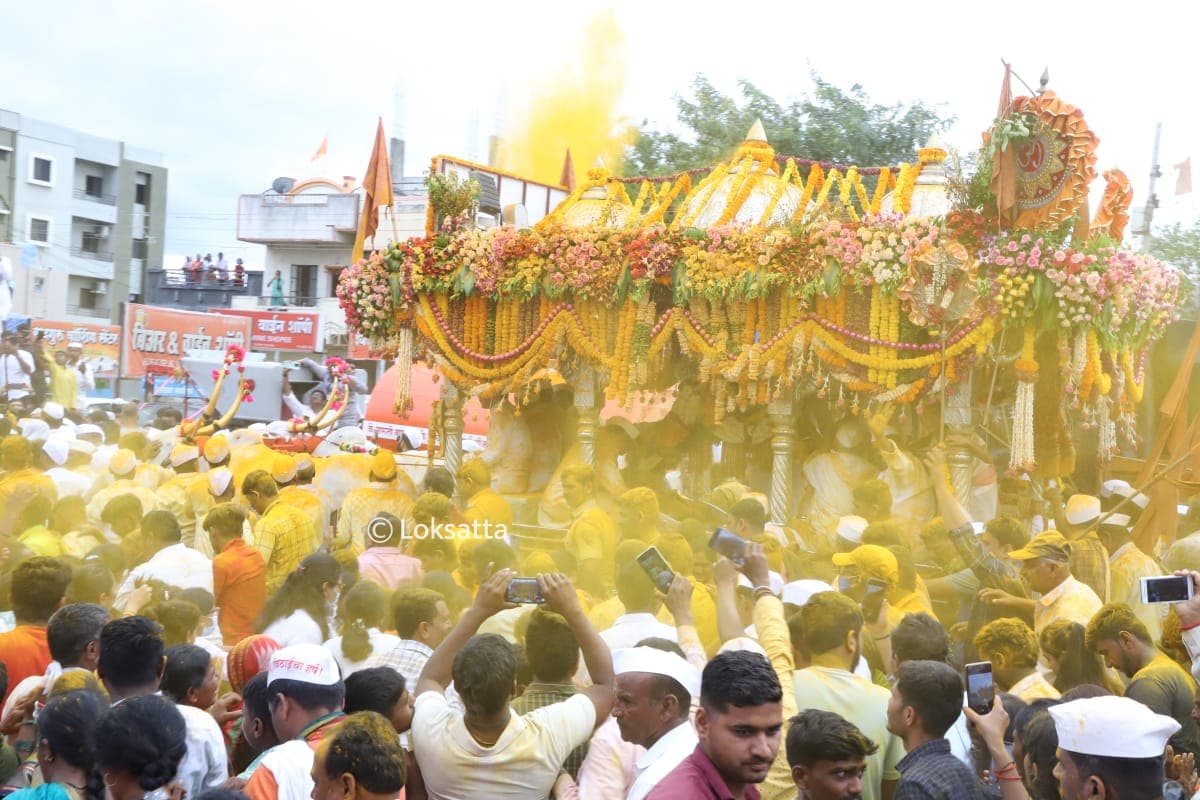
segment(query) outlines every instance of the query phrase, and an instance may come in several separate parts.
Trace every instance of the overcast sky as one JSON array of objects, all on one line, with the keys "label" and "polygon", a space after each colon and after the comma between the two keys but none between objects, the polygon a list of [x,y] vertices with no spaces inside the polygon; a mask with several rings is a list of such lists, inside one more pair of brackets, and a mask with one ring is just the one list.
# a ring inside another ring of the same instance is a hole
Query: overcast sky
[{"label": "overcast sky", "polygon": [[[265,190],[275,176],[362,175],[378,117],[409,142],[408,175],[419,175],[436,152],[485,158],[481,142],[498,127],[510,126],[524,98],[578,56],[584,26],[602,4],[583,0],[405,2],[212,0],[208,2],[145,0],[5,2],[5,46],[0,52],[0,107],[162,152],[170,169],[166,251],[170,253],[222,251],[260,264],[259,249],[236,242],[236,197]],[[808,90],[810,69],[837,84],[861,83],[874,102],[922,100],[941,104],[958,119],[949,143],[970,150],[995,113],[1004,57],[1032,85],[1048,65],[1053,89],[1084,111],[1101,140],[1099,170],[1119,165],[1135,182],[1135,207],[1145,200],[1155,121],[1163,122],[1159,219],[1190,221],[1198,208],[1191,197],[1175,198],[1173,164],[1200,153],[1195,14],[1187,3],[1146,0],[1133,4],[1013,1],[986,5],[936,0],[922,4],[880,2],[834,3],[619,0],[614,4],[624,37],[614,37],[613,48],[625,66],[620,113],[666,127],[674,117],[674,99],[700,71],[728,90],[744,77],[783,101]],[[308,160],[326,134],[330,155],[316,166]]]}]

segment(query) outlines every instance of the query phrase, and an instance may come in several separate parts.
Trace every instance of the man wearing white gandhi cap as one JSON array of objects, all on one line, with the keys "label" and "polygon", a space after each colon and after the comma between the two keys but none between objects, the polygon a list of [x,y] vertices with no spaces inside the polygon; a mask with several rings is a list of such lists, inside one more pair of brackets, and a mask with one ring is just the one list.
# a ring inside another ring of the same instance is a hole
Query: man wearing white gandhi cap
[{"label": "man wearing white gandhi cap", "polygon": [[331,653],[321,645],[299,644],[279,649],[271,657],[268,670],[267,692],[272,724],[281,742],[263,757],[244,788],[246,795],[254,800],[307,800],[314,786],[310,775],[316,748],[344,717],[342,711],[346,691],[339,668]]},{"label": "man wearing white gandhi cap", "polygon": [[647,749],[635,762],[635,778],[626,795],[626,800],[642,800],[655,785],[693,752],[699,740],[689,720],[691,701],[700,695],[701,672],[678,654],[647,643],[636,646],[613,651],[614,672],[616,676],[616,698],[612,712],[624,740]]},{"label": "man wearing white gandhi cap", "polygon": [[1057,732],[1059,764],[1053,772],[1060,783],[1064,800],[1095,798],[1102,800],[1149,800],[1163,797],[1164,766],[1163,755],[1169,738],[1180,729],[1180,724],[1170,717],[1154,713],[1142,703],[1125,697],[1105,696],[1072,701],[1048,708]]}]

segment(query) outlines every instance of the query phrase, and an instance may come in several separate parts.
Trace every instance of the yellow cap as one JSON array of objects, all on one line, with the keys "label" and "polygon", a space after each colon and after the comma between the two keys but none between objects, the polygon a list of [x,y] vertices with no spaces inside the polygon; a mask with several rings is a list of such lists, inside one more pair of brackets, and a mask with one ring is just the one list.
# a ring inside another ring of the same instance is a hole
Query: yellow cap
[{"label": "yellow cap", "polygon": [[229,458],[230,454],[229,438],[222,436],[215,436],[210,438],[204,443],[203,454],[205,460],[211,464],[219,464]]},{"label": "yellow cap", "polygon": [[271,476],[277,483],[284,484],[289,483],[295,479],[296,471],[295,462],[292,456],[278,452],[272,459],[271,470]]},{"label": "yellow cap", "polygon": [[133,451],[126,449],[119,449],[113,456],[109,463],[109,471],[118,478],[132,475],[137,466],[137,459]]},{"label": "yellow cap", "polygon": [[885,548],[877,545],[861,545],[848,553],[835,553],[832,558],[833,564],[837,566],[857,566],[862,574],[867,577],[873,577],[892,582],[898,579],[899,571],[898,563],[895,555]]},{"label": "yellow cap", "polygon": [[1069,562],[1070,546],[1066,539],[1058,532],[1054,530],[1048,530],[1034,537],[1022,549],[1010,551],[1009,558],[1016,560],[1028,560],[1036,558],[1046,558],[1062,562]]},{"label": "yellow cap", "polygon": [[371,474],[376,478],[383,481],[390,481],[396,478],[397,473],[397,469],[393,455],[391,451],[381,447],[374,455],[371,460]]}]

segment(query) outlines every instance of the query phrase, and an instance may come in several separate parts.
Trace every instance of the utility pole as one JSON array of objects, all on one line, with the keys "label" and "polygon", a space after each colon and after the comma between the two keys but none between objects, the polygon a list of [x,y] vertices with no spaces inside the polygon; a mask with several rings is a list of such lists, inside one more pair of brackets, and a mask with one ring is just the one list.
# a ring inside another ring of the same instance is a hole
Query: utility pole
[{"label": "utility pole", "polygon": [[1143,217],[1142,225],[1134,234],[1141,236],[1141,249],[1146,252],[1150,249],[1152,238],[1151,229],[1154,209],[1158,207],[1159,203],[1155,190],[1156,179],[1162,176],[1159,163],[1159,149],[1162,125],[1159,121],[1156,126],[1149,186],[1149,193]]}]

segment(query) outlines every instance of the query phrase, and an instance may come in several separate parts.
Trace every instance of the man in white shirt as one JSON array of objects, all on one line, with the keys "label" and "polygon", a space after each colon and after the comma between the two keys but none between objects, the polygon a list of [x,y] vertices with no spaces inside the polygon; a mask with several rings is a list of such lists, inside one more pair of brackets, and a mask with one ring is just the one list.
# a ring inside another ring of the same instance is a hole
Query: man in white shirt
[{"label": "man in white shirt", "polygon": [[[473,635],[485,619],[511,605],[504,600],[514,573],[504,569],[484,580],[472,606],[431,656],[418,683],[410,736],[430,800],[466,800],[547,797],[569,753],[590,737],[598,721],[605,719],[611,708],[614,679],[610,652],[584,614],[571,582],[561,574],[540,575],[537,581],[547,609],[563,615],[578,640],[594,684],[564,702],[548,705],[520,717],[510,709],[517,665],[512,647],[498,634]],[[445,693],[452,679],[466,712],[454,711],[450,706]]]},{"label": "man in white shirt", "polygon": [[148,545],[157,549],[150,559],[132,569],[121,585],[114,604],[117,609],[124,609],[131,593],[140,585],[149,581],[157,581],[177,589],[202,588],[211,593],[213,589],[213,577],[211,561],[199,552],[181,543],[181,529],[175,516],[167,511],[153,511],[143,517],[140,530]]},{"label": "man in white shirt", "polygon": [[854,725],[869,739],[878,744],[878,749],[866,757],[866,773],[863,781],[862,796],[865,800],[873,800],[890,795],[900,777],[896,765],[904,755],[902,742],[887,730],[887,708],[890,692],[854,674],[855,667],[862,661],[861,640],[863,629],[863,617],[857,604],[843,593],[826,591],[812,595],[799,611],[804,645],[811,655],[811,665],[795,672],[793,678],[797,707],[801,709],[816,709],[837,713]]},{"label": "man in white shirt", "polygon": [[601,639],[613,650],[634,647],[645,638],[661,638],[678,643],[676,628],[656,620],[655,614],[659,602],[652,582],[642,567],[634,561],[619,567],[616,580],[617,595],[627,612],[616,619],[611,627],[600,633]]},{"label": "man in white shirt", "polygon": [[0,342],[0,394],[6,393],[8,401],[26,398],[31,392],[30,376],[34,368],[33,359],[29,352],[18,349],[16,339],[6,334]]},{"label": "man in white shirt", "polygon": [[693,752],[699,740],[689,719],[692,698],[700,693],[701,672],[679,655],[651,644],[617,650],[612,654],[617,688],[613,711],[622,739],[647,749],[637,757],[634,782],[626,795],[626,800],[642,800],[660,781]]}]

